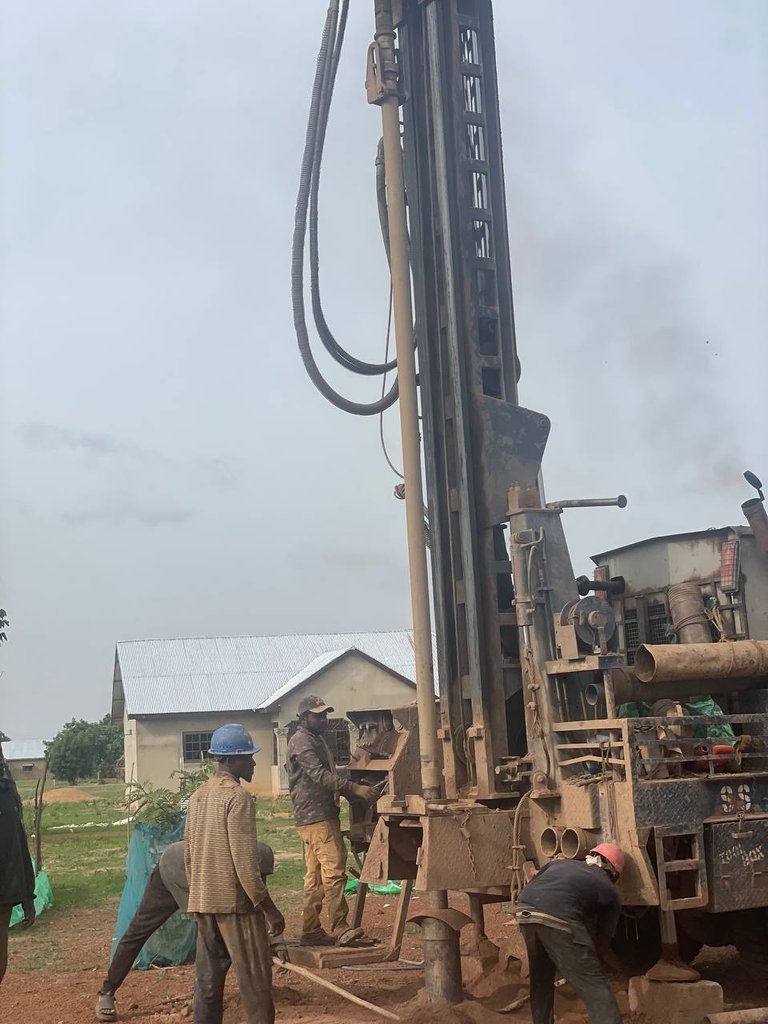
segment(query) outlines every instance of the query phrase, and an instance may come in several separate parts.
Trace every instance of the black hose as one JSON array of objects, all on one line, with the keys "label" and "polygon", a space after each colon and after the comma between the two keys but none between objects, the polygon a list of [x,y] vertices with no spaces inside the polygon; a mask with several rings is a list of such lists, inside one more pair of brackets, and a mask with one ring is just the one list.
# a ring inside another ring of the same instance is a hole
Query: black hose
[{"label": "black hose", "polygon": [[[339,0],[331,0],[324,27],[313,86],[296,207],[293,239],[291,280],[294,324],[300,353],[308,375],[319,391],[336,407],[356,415],[375,415],[392,406],[398,397],[397,380],[383,399],[370,403],[355,402],[343,396],[333,388],[323,376],[313,356],[307,327],[304,297],[304,258],[308,209],[318,145],[318,123],[325,95],[324,86],[330,85],[333,69],[328,67],[329,53],[333,45],[335,54],[339,42],[336,31],[338,23]],[[344,0],[346,10],[349,0]]]},{"label": "black hose", "polygon": [[348,352],[339,344],[328,326],[322,305],[319,276],[319,234],[318,230],[320,177],[324,147],[333,92],[341,54],[348,13],[349,0],[344,0],[341,11],[333,54],[323,78],[317,136],[315,147],[310,202],[309,222],[310,226],[310,268],[313,317],[322,343],[334,359],[346,368],[361,375],[379,376],[396,368],[396,359],[384,364],[372,363],[361,360]]}]

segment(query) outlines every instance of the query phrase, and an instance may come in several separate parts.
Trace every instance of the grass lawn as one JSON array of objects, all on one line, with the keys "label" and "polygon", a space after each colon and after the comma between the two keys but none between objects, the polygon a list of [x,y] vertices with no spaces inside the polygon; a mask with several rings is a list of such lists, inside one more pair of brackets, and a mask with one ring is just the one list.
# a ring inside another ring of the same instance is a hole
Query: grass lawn
[{"label": "grass lawn", "polygon": [[[51,881],[55,904],[47,915],[78,907],[97,907],[121,895],[125,879],[124,869],[131,827],[120,823],[128,814],[123,804],[125,788],[122,784],[106,785],[83,783],[76,787],[86,799],[78,802],[46,802],[42,822],[42,841],[43,861]],[[304,869],[299,835],[293,825],[289,801],[256,800],[258,836],[275,850],[276,870],[270,881],[270,889],[279,906],[288,906],[300,897]],[[25,802],[34,797],[34,783],[25,782],[19,785],[20,795]],[[31,835],[33,807],[25,804],[25,819]],[[60,826],[80,826],[72,832]]]}]

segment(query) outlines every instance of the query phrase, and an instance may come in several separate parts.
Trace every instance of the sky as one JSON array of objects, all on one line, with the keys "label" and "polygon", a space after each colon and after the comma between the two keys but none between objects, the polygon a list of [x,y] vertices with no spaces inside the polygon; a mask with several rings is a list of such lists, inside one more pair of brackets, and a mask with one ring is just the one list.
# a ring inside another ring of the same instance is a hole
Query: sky
[{"label": "sky", "polygon": [[[37,0],[33,5],[0,1],[0,602],[11,622],[0,656],[0,727],[13,738],[50,738],[70,717],[99,718],[110,709],[115,641],[131,638],[407,628],[411,622],[402,506],[380,449],[377,421],[350,417],[329,406],[306,378],[296,347],[290,303],[290,244],[308,100],[326,4],[321,0],[276,4],[204,0]],[[628,508],[567,512],[566,527],[576,573],[589,572],[590,554],[649,535],[741,523],[740,503],[752,494],[740,475],[748,467],[768,478],[764,399],[768,374],[768,7],[760,0],[617,4],[604,0],[497,0],[495,10],[509,221],[523,405],[547,413],[554,424],[543,468],[548,499],[628,494]],[[363,93],[364,55],[373,30],[371,0],[354,0],[328,139],[321,213],[323,284],[328,318],[345,347],[378,362],[384,347],[388,285],[378,232],[372,170],[380,118]],[[352,379],[322,362],[335,384],[362,401],[377,397],[377,381]],[[385,433],[397,459],[398,416],[389,413]]]}]

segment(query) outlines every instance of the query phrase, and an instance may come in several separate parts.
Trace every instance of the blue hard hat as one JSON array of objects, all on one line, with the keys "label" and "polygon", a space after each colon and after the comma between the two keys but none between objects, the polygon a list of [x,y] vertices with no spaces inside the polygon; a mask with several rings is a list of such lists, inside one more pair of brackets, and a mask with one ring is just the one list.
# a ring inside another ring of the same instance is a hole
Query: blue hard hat
[{"label": "blue hard hat", "polygon": [[255,754],[261,749],[254,744],[249,732],[241,724],[227,724],[220,727],[213,732],[208,753],[214,756],[231,756]]}]

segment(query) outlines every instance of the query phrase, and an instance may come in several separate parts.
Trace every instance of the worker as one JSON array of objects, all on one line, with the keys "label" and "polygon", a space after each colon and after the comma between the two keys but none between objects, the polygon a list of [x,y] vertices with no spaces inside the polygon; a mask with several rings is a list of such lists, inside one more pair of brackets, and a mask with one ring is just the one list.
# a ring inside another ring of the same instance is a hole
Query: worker
[{"label": "worker", "polygon": [[[345,897],[347,850],[341,833],[340,818],[340,796],[373,804],[380,794],[376,787],[357,785],[337,771],[333,756],[323,735],[328,725],[328,715],[335,710],[317,696],[309,695],[301,700],[298,711],[299,724],[287,745],[287,775],[295,823],[302,839],[306,869],[304,884],[301,944],[309,946],[324,945],[349,945],[363,939],[363,929],[349,926],[349,909]],[[324,904],[329,918],[330,933],[322,927],[320,915]]]},{"label": "worker", "polygon": [[196,971],[193,1013],[194,1024],[221,1024],[223,1017],[223,990],[229,966],[234,966],[240,992],[244,1024],[274,1024],[271,969],[272,959],[267,928],[272,936],[280,935],[286,926],[282,915],[269,898],[260,870],[254,800],[240,782],[252,780],[255,755],[259,750],[242,724],[227,724],[214,731],[208,754],[219,762],[216,774],[190,795],[185,832],[185,860],[189,889],[188,909],[197,922]]},{"label": "worker", "polygon": [[555,982],[557,976],[564,977],[586,1005],[592,1024],[621,1024],[622,1019],[612,990],[601,965],[619,921],[621,902],[615,886],[624,868],[624,854],[617,845],[602,843],[590,851],[585,862],[565,859],[548,862],[522,890],[515,912],[527,949],[530,973],[530,993],[533,1024],[553,1024]]},{"label": "worker", "polygon": [[28,928],[33,924],[36,916],[34,901],[35,889],[35,878],[23,823],[22,805],[13,779],[0,745],[0,984],[6,972],[8,955],[8,941],[11,916],[14,906],[21,904],[24,917],[19,927]]},{"label": "worker", "polygon": [[[96,1017],[103,1022],[117,1020],[115,994],[129,973],[141,949],[153,934],[178,911],[186,913],[188,909],[189,887],[185,864],[185,843],[181,841],[169,845],[164,851],[149,877],[143,896],[132,919],[117,945],[97,998]],[[264,880],[274,872],[274,853],[269,845],[258,842],[259,869]],[[272,898],[266,895],[262,905]]]}]

